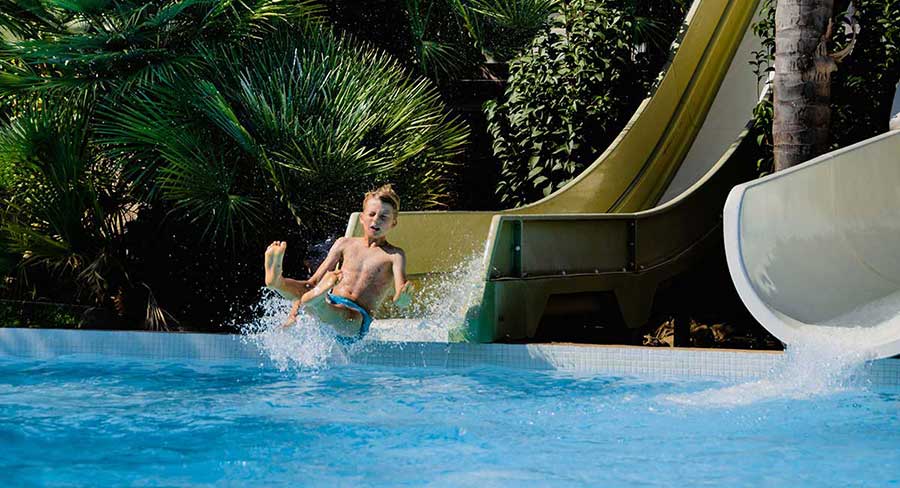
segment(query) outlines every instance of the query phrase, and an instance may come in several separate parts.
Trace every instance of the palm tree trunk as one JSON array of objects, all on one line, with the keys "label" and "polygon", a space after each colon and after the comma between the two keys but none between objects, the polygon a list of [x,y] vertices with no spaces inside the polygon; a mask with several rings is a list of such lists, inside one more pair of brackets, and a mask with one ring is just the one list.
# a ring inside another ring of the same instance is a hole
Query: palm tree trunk
[{"label": "palm tree trunk", "polygon": [[830,122],[830,77],[836,66],[835,61],[826,53],[825,43],[830,36],[830,21],[833,10],[833,0],[778,0],[776,8],[775,33],[774,119],[773,128],[775,172],[803,162],[825,152],[827,148]]}]

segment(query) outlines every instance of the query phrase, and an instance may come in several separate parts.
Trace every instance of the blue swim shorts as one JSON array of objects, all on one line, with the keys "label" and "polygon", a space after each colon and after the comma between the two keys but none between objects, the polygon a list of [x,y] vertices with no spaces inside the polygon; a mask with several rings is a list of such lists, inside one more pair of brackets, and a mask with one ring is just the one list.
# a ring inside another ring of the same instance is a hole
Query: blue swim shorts
[{"label": "blue swim shorts", "polygon": [[326,296],[331,303],[347,307],[360,313],[362,320],[361,328],[357,334],[353,336],[337,336],[338,342],[347,345],[357,342],[363,339],[368,332],[373,319],[369,313],[361,306],[352,300],[345,297],[339,296],[328,292]]}]

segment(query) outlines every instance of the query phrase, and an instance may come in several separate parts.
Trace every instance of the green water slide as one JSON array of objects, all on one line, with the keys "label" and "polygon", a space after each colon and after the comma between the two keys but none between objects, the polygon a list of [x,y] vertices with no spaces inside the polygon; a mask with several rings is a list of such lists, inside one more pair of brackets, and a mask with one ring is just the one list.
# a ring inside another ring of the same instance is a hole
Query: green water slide
[{"label": "green water slide", "polygon": [[[426,283],[449,273],[476,254],[483,256],[483,294],[471,304],[458,333],[448,339],[483,342],[529,339],[545,318],[573,313],[619,313],[626,326],[635,328],[646,323],[659,284],[685,270],[721,244],[721,209],[731,187],[750,178],[745,127],[758,98],[757,81],[749,62],[757,48],[749,27],[758,3],[754,0],[696,0],[688,13],[675,52],[656,90],[644,100],[620,134],[586,171],[559,191],[530,205],[498,212],[403,212],[390,241],[406,250],[410,280]],[[346,236],[361,235],[357,213],[350,216]]]}]

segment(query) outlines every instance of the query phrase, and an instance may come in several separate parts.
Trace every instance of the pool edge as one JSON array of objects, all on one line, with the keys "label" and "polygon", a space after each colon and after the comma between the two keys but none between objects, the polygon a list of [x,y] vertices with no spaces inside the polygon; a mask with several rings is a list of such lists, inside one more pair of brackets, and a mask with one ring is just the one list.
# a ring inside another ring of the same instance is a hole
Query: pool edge
[{"label": "pool edge", "polygon": [[[353,364],[401,367],[432,367],[451,368],[491,366],[533,370],[552,370],[576,373],[661,378],[705,378],[729,380],[744,380],[765,377],[785,359],[779,351],[764,351],[690,348],[656,348],[633,346],[566,344],[487,344],[408,342],[367,342],[351,350],[345,358]],[[167,360],[253,361],[259,363],[270,363],[267,357],[253,344],[238,334],[170,333],[135,331],[103,331],[97,330],[0,328],[0,357],[52,358],[63,355],[80,354]],[[900,359],[884,359],[867,364],[863,370],[864,380],[874,385],[900,386]]]}]

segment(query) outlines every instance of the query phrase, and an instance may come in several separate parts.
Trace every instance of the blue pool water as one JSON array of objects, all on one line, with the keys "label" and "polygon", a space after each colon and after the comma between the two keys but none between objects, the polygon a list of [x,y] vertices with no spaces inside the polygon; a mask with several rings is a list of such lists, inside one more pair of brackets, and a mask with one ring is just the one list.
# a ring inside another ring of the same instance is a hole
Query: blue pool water
[{"label": "blue pool water", "polygon": [[736,386],[706,381],[656,381],[489,368],[455,369],[425,368],[397,369],[351,365],[312,371],[280,371],[247,362],[221,363],[143,361],[68,355],[54,360],[0,358],[0,469],[5,486],[139,485],[152,486],[254,485],[259,486],[385,486],[389,485],[488,486],[738,485],[877,486],[900,483],[900,391],[873,391],[863,386],[836,388],[804,395],[759,394],[753,384]]}]

